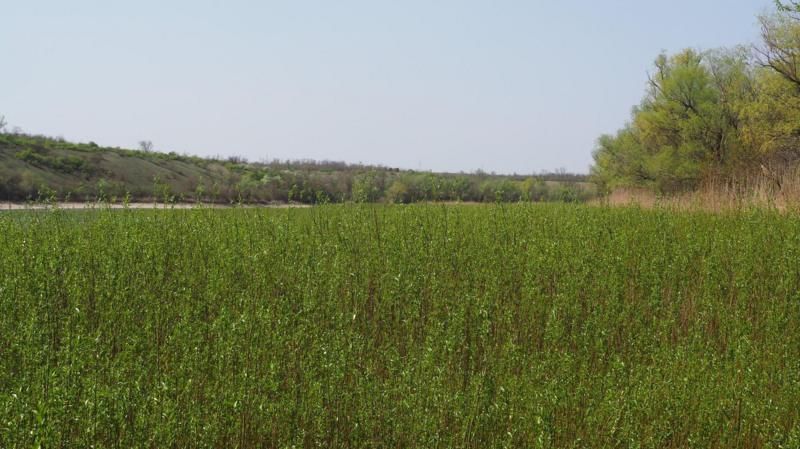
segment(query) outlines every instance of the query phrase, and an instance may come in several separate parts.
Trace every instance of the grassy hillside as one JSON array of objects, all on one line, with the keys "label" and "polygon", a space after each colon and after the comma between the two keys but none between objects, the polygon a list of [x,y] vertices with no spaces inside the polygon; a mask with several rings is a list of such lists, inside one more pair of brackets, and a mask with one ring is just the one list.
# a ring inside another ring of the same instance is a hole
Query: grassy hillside
[{"label": "grassy hillside", "polygon": [[796,215],[754,211],[725,214],[687,213],[564,205],[406,206],[366,206],[349,204],[303,209],[263,209],[67,212],[62,210],[0,214],[0,435],[0,448],[56,447],[475,448],[796,448],[800,446],[800,226]]},{"label": "grassy hillside", "polygon": [[92,143],[72,143],[46,137],[15,134],[0,134],[0,200],[21,201],[51,196],[61,200],[70,199],[79,201],[120,200],[126,196],[135,201],[165,200],[169,201],[258,202],[301,202],[306,203],[351,201],[374,202],[459,201],[581,201],[594,196],[595,188],[582,175],[558,174],[531,176],[503,176],[484,174],[443,174],[397,170],[391,168],[328,162],[300,161],[277,161],[269,163],[250,163],[234,156],[226,160],[203,158],[184,155],[100,147]]},{"label": "grassy hillside", "polygon": [[62,198],[69,194],[76,199],[94,199],[103,194],[121,197],[128,193],[135,198],[152,198],[159,183],[169,187],[172,192],[186,194],[194,191],[198,185],[220,182],[232,175],[223,163],[173,154],[156,153],[100,147],[94,144],[77,144],[49,138],[6,134],[0,136],[0,181],[1,197],[16,200],[37,196],[43,188],[52,190]]}]

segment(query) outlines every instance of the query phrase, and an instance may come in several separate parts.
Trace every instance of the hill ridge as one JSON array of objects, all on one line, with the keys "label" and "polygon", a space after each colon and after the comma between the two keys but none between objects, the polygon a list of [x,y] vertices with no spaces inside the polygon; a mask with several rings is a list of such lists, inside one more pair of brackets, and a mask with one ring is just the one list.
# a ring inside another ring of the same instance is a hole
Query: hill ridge
[{"label": "hill ridge", "polygon": [[150,201],[154,199],[177,202],[194,202],[308,203],[353,201],[368,202],[469,201],[485,202],[538,201],[582,201],[594,196],[595,189],[585,174],[551,173],[535,175],[500,175],[483,173],[440,173],[331,161],[295,160],[264,162],[249,162],[242,157],[232,156],[226,159],[100,146],[94,143],[73,143],[63,139],[15,133],[0,134],[0,201],[19,202],[43,197],[79,201],[113,200]]}]

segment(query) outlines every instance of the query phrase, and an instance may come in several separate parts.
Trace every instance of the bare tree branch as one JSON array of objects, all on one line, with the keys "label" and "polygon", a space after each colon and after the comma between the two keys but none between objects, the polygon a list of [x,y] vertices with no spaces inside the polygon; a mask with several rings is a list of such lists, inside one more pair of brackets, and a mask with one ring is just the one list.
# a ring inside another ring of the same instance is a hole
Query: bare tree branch
[{"label": "bare tree branch", "polygon": [[151,152],[153,149],[153,144],[151,141],[147,140],[143,140],[138,143],[141,150],[147,153]]},{"label": "bare tree branch", "polygon": [[798,62],[800,55],[800,24],[788,21],[779,16],[763,16],[759,18],[761,25],[762,45],[754,47],[755,60],[758,65],[772,69],[800,88],[800,68]]}]

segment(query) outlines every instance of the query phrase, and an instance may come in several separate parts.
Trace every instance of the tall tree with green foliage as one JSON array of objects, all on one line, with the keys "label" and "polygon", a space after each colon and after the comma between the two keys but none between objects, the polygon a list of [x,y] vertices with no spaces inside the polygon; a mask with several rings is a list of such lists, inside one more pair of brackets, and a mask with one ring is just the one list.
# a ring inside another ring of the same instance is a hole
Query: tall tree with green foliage
[{"label": "tall tree with green foliage", "polygon": [[663,54],[656,59],[644,99],[633,111],[631,121],[616,134],[600,137],[594,154],[595,164],[591,172],[596,181],[607,188],[626,186],[642,186],[664,191],[692,189],[709,180],[739,183],[755,174],[775,177],[794,169],[800,162],[800,1],[778,2],[774,12],[759,17],[762,41],[759,45],[701,52],[689,49],[670,56]]},{"label": "tall tree with green foliage", "polygon": [[600,182],[610,187],[625,185],[644,185],[667,191],[693,188],[705,177],[730,171],[747,154],[737,135],[742,107],[752,96],[752,78],[746,63],[746,52],[740,49],[728,51],[702,52],[688,49],[672,56],[661,54],[655,61],[646,94],[640,105],[634,109],[631,122],[614,136],[601,136],[594,155],[596,164],[593,173]]}]

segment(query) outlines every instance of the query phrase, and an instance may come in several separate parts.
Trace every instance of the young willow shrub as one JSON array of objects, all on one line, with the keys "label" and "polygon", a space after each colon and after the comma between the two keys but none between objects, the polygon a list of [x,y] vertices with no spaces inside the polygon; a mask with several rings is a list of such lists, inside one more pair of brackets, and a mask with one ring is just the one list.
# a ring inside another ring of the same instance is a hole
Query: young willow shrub
[{"label": "young willow shrub", "polygon": [[301,209],[27,211],[0,216],[0,447],[533,447],[798,447],[800,432],[800,222],[795,215],[753,211],[718,214],[559,205],[518,205],[478,206],[382,206],[340,205]]}]

